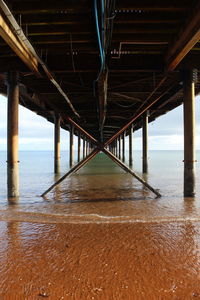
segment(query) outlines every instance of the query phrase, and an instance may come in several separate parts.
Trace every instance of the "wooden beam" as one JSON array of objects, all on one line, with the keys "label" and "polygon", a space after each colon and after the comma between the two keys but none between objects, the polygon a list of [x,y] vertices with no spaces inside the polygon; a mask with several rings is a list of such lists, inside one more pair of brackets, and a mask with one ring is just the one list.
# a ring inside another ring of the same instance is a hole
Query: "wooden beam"
[{"label": "wooden beam", "polygon": [[181,30],[173,45],[170,47],[165,59],[166,63],[166,71],[169,72],[174,70],[179,64],[187,54],[200,39],[200,3],[198,0],[198,4],[195,8],[192,15],[191,16],[185,27]]},{"label": "wooden beam", "polygon": [[16,54],[25,64],[31,71],[39,77],[41,77],[41,76],[38,70],[38,63],[36,58],[35,57],[22,40],[18,38],[17,34],[11,26],[5,16],[3,16],[0,12],[0,35]]}]

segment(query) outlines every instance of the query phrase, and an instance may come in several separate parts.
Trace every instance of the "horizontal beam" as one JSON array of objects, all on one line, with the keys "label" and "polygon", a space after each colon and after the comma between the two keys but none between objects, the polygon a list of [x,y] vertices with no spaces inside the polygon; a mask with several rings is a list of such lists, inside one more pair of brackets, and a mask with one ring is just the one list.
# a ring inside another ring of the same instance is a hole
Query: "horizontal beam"
[{"label": "horizontal beam", "polygon": [[[82,24],[80,27],[80,24],[66,25],[62,25],[58,24],[60,25],[51,25],[33,26],[29,26],[28,33],[29,36],[57,35],[62,35],[71,34],[72,36],[75,34],[81,35],[86,34],[90,34],[95,33],[95,29],[93,25],[94,24]],[[133,27],[128,24],[115,24],[113,34],[164,34],[173,34],[178,32],[178,26],[174,27],[174,25],[172,28],[164,26],[160,26],[158,27],[157,25],[153,26],[146,25],[145,28],[143,25],[142,27],[136,26]]]},{"label": "horizontal beam", "polygon": [[137,15],[137,13],[140,14],[140,12],[147,11],[153,12],[157,11],[161,11],[168,12],[168,11],[173,12],[178,11],[176,12],[182,11],[186,11],[190,9],[190,6],[186,4],[182,1],[176,0],[176,6],[172,0],[164,1],[155,0],[152,2],[148,0],[144,0],[140,1],[139,0],[135,1],[129,0],[124,0],[122,1],[117,1],[116,4],[115,8],[116,12],[118,12],[122,14],[126,13],[127,11],[131,11]]},{"label": "horizontal beam", "polygon": [[56,35],[69,35],[71,34],[73,38],[73,34],[77,34],[79,35],[95,33],[95,28],[93,28],[91,24],[80,24],[74,24],[72,25],[45,25],[34,27],[36,26],[29,26],[28,31],[28,36],[41,36],[45,35],[49,36]]},{"label": "horizontal beam", "polygon": [[23,15],[22,22],[22,26],[36,26],[53,25],[70,25],[77,24],[75,25],[86,24],[90,24],[91,26],[91,22],[89,18],[88,17],[88,13],[82,14],[80,19],[80,14],[68,14],[66,19],[66,14],[54,14],[53,18],[48,14],[39,14],[35,13],[37,14],[26,15]]},{"label": "horizontal beam", "polygon": [[[22,25],[25,26],[32,26],[55,25],[59,25],[88,24],[93,25],[93,24],[88,17],[88,13],[87,15],[86,13],[81,15],[76,14],[72,14],[67,16],[67,20],[65,14],[54,15],[54,16],[53,20],[48,14],[43,14],[45,15],[40,14],[24,15],[22,21]],[[180,22],[178,18],[177,20],[177,13],[172,16],[166,16],[166,14],[165,13],[157,15],[155,14],[148,16],[147,15],[143,17],[141,15],[132,17],[134,16],[131,13],[122,15],[123,14],[117,14],[115,18],[115,24],[171,24],[179,24]],[[182,12],[181,10],[180,18],[183,16]]]},{"label": "horizontal beam", "polygon": [[13,3],[12,7],[12,11],[16,14],[46,14],[50,13],[57,14],[63,13],[64,15],[74,13],[82,13],[80,14],[87,12],[88,14],[91,10],[91,6],[90,6],[88,1],[87,0],[83,0],[75,2],[72,0],[63,1],[61,0],[53,1],[43,0],[41,1],[37,0],[35,1],[18,1]]},{"label": "horizontal beam", "polygon": [[[132,36],[128,33],[113,33],[112,39],[112,43],[126,42],[127,43],[138,45],[138,44],[143,45],[165,44],[167,45],[171,40],[174,36],[174,34],[172,33],[156,33],[152,34],[150,31],[147,33],[132,33]],[[71,44],[70,36],[66,37],[66,36],[59,35],[61,36],[33,36],[32,39],[32,43],[37,44]],[[95,44],[96,42],[95,35],[91,33],[89,34],[81,34],[81,37],[78,32],[74,32],[72,35],[72,40],[73,44],[82,43],[90,43]]]}]

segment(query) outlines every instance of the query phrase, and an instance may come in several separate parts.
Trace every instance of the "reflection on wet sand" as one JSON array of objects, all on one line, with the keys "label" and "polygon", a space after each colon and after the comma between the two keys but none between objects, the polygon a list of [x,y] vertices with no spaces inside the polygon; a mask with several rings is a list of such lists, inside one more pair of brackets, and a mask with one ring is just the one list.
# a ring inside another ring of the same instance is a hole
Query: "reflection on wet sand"
[{"label": "reflection on wet sand", "polygon": [[200,231],[200,223],[193,223],[189,222],[160,224],[155,223],[141,224],[57,224],[11,223],[1,222],[1,238],[4,234],[4,241],[1,241],[0,256],[0,293],[1,299],[41,299],[45,297],[49,299],[155,299],[195,299],[200,297],[200,280],[199,276],[200,260],[200,241],[199,237]]}]

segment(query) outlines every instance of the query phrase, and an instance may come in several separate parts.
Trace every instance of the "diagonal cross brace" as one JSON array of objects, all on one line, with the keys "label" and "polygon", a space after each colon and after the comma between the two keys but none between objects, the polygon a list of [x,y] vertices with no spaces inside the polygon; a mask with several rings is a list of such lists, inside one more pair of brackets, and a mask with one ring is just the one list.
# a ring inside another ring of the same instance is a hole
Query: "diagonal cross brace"
[{"label": "diagonal cross brace", "polygon": [[131,174],[133,176],[139,181],[146,187],[150,190],[155,194],[156,194],[157,197],[161,197],[161,194],[155,189],[151,186],[144,180],[129,168],[120,160],[111,153],[111,152],[104,148],[102,151],[110,158],[116,163],[123,169],[127,172]]},{"label": "diagonal cross brace", "polygon": [[96,148],[91,152],[91,153],[77,164],[73,167],[63,176],[57,181],[46,190],[41,196],[42,197],[43,197],[48,193],[56,186],[63,181],[66,177],[80,169],[82,167],[95,156],[96,156],[97,152],[98,154],[100,150]]},{"label": "diagonal cross brace", "polygon": [[94,157],[101,151],[102,151],[110,158],[116,163],[123,169],[129,173],[142,183],[142,184],[154,193],[157,197],[161,197],[160,193],[152,187],[145,181],[123,163],[104,147],[99,147],[101,148],[96,148],[85,158],[80,162],[77,164],[72,168],[63,176],[56,182],[44,192],[41,196],[43,197],[49,192],[56,186],[63,181],[66,177],[75,172],[81,168]]}]

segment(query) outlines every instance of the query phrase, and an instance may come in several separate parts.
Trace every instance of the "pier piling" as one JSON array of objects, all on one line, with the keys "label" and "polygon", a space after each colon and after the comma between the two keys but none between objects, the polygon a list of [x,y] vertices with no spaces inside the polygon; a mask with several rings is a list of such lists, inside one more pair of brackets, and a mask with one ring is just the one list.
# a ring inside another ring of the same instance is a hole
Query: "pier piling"
[{"label": "pier piling", "polygon": [[56,113],[54,116],[54,173],[57,174],[60,172],[60,118]]},{"label": "pier piling", "polygon": [[125,142],[126,132],[124,131],[122,135],[122,161],[125,162]]},{"label": "pier piling", "polygon": [[148,112],[145,112],[143,118],[143,129],[142,133],[143,135],[143,159],[142,157],[143,163],[143,173],[147,173],[148,171]]},{"label": "pier piling", "polygon": [[132,166],[133,164],[132,149],[132,133],[133,129],[132,125],[130,125],[129,132],[129,166]]},{"label": "pier piling", "polygon": [[70,167],[72,167],[74,162],[74,126],[71,125],[70,130],[70,152],[69,163]]},{"label": "pier piling", "polygon": [[79,130],[78,133],[78,149],[77,158],[78,162],[80,162],[80,158],[81,146],[81,134]]},{"label": "pier piling", "polygon": [[121,135],[119,135],[118,140],[119,145],[118,152],[118,158],[121,159]]},{"label": "pier piling", "polygon": [[194,92],[193,71],[191,70],[185,70],[183,73],[183,92],[184,114],[184,197],[191,197],[195,195],[195,165],[194,167],[195,159],[195,97]]},{"label": "pier piling", "polygon": [[85,152],[86,140],[85,136],[83,136],[83,158],[85,158]]},{"label": "pier piling", "polygon": [[7,123],[7,189],[8,197],[19,197],[19,169],[18,162],[19,164],[18,155],[18,117],[19,95],[18,72],[9,72],[7,75],[7,85],[8,105],[8,109],[7,116],[8,114]]}]

